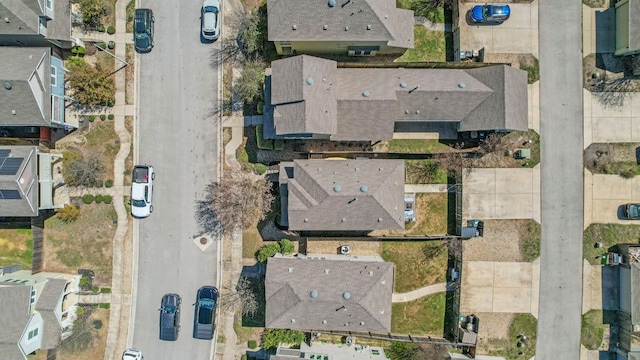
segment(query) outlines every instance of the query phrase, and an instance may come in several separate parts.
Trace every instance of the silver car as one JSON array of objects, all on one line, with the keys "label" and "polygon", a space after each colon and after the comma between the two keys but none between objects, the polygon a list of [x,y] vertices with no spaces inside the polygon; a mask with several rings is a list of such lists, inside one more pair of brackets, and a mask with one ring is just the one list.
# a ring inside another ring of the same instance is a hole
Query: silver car
[{"label": "silver car", "polygon": [[201,12],[201,35],[203,39],[212,41],[218,39],[220,32],[220,2],[217,0],[205,0],[202,7]]}]

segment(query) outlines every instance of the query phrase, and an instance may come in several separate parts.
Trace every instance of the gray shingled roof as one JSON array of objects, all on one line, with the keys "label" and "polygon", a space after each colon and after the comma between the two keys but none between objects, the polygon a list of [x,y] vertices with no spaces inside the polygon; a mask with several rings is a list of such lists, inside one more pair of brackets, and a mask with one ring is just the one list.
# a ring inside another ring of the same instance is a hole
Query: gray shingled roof
[{"label": "gray shingled roof", "polygon": [[21,357],[19,359],[24,359],[18,347],[18,343],[31,317],[29,310],[31,291],[31,286],[21,285],[15,285],[11,286],[0,286],[0,351],[2,358],[17,359],[18,353]]},{"label": "gray shingled roof", "polygon": [[386,229],[404,229],[404,183],[405,177],[403,160],[296,160],[280,165],[280,185],[286,184],[286,209],[289,229],[302,231],[323,230],[341,230],[348,231]]},{"label": "gray shingled roof", "polygon": [[265,327],[276,328],[320,331],[325,330],[389,332],[391,325],[391,300],[393,288],[394,264],[385,262],[372,262],[340,260],[324,260],[289,258],[276,258],[268,258],[265,283],[266,311]]},{"label": "gray shingled roof", "polygon": [[55,314],[55,311],[63,295],[67,282],[65,279],[48,279],[46,284],[39,297],[34,309],[42,315],[44,325],[42,349],[52,349],[58,346],[62,330]]},{"label": "gray shingled roof", "polygon": [[630,0],[629,3],[629,48],[631,51],[640,49],[640,0]]},{"label": "gray shingled roof", "polygon": [[[0,54],[0,100],[0,126],[49,126],[51,122],[51,93],[50,70],[50,48],[14,47],[2,47]],[[7,90],[6,86],[10,86],[10,90]],[[16,114],[12,115],[15,109]]]},{"label": "gray shingled roof", "polygon": [[328,5],[330,0],[268,0],[268,40],[273,41],[388,41],[389,46],[404,48],[413,48],[414,37],[413,28],[413,11],[397,9],[395,0],[336,0],[333,8]]},{"label": "gray shingled roof", "polygon": [[[313,102],[324,102],[326,107],[337,104],[337,131],[331,135],[331,140],[389,140],[393,137],[394,122],[399,121],[427,122],[432,121],[448,121],[460,123],[460,131],[483,130],[524,130],[528,129],[527,92],[527,72],[504,65],[497,65],[471,69],[420,69],[386,68],[368,69],[342,68],[336,69],[335,83],[331,82],[336,88],[335,94],[331,92],[314,98]],[[272,84],[280,83],[277,89],[279,96],[272,96],[271,103],[275,108],[273,115],[277,135],[295,134],[318,126],[317,122],[323,117],[322,106],[317,105],[304,112],[286,109],[293,105],[285,101],[294,98],[290,93],[294,93],[303,81],[304,76],[300,69],[289,64],[300,61],[294,57],[272,62]],[[329,63],[336,68],[336,62],[305,55],[304,65],[315,69],[314,62],[321,63],[324,69]],[[298,125],[292,126],[293,121]]]},{"label": "gray shingled roof", "polygon": [[[5,175],[0,174],[0,191],[3,195],[0,198],[0,216],[19,217],[38,216],[38,203],[39,195],[37,146],[0,146],[0,152],[3,154],[0,157],[0,169],[5,169],[9,173]],[[11,158],[21,158],[23,159],[14,173],[7,170],[16,164],[6,163],[7,159],[11,162]],[[8,196],[3,192],[6,191],[19,195],[20,199],[4,198]]]},{"label": "gray shingled roof", "polygon": [[[326,101],[325,98],[335,98],[336,86],[336,67],[333,61],[311,57],[306,55],[281,59],[281,65],[273,69],[271,91],[271,103],[283,104],[274,110],[275,127],[284,127],[295,133],[335,134],[336,130],[336,101]],[[313,117],[313,121],[304,121],[308,117]]]},{"label": "gray shingled roof", "polygon": [[[39,34],[39,17],[45,15],[44,0],[11,0],[0,3],[0,34],[14,34],[18,35]],[[53,0],[53,19],[47,21],[47,38],[52,39],[69,41],[71,36],[70,4],[70,0]],[[4,21],[5,17],[9,19],[9,24]]]}]

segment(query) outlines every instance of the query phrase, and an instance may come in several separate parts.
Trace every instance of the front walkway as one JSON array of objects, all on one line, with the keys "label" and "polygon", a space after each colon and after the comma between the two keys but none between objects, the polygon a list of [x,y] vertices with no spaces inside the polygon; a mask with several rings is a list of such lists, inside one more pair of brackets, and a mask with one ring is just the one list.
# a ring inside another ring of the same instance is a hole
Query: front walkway
[{"label": "front walkway", "polygon": [[439,283],[437,284],[429,285],[410,292],[404,293],[392,293],[392,303],[396,303],[409,302],[430,295],[447,291],[447,283]]}]

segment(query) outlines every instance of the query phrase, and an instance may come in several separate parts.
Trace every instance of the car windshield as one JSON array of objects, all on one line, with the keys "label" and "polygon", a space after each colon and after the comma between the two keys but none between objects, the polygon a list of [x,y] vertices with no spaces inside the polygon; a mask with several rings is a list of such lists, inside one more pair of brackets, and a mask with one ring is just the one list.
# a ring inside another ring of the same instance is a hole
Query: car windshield
[{"label": "car windshield", "polygon": [[140,21],[136,22],[136,32],[139,33],[144,33],[146,32],[145,25],[143,21]]},{"label": "car windshield", "polygon": [[146,206],[146,202],[144,200],[140,200],[132,199],[131,201],[131,205],[135,207],[144,207]]},{"label": "car windshield", "polygon": [[209,6],[205,7],[205,12],[219,13],[218,12],[218,8],[217,8],[213,6]]},{"label": "car windshield", "polygon": [[166,306],[163,308],[163,312],[170,314],[175,313],[176,311],[176,307],[174,306]]},{"label": "car windshield", "polygon": [[639,206],[635,204],[631,204],[628,208],[629,216],[632,217],[639,217],[640,215],[640,208]]}]

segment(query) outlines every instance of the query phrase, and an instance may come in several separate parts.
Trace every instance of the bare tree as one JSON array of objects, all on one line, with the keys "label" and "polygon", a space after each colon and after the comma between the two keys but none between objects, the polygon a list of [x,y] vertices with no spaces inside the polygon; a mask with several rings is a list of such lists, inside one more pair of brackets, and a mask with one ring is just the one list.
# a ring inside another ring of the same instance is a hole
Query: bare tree
[{"label": "bare tree", "polygon": [[417,161],[406,161],[406,168],[407,180],[411,183],[421,183],[425,182],[430,183],[438,179],[439,171],[440,169],[437,162],[430,160],[419,160]]},{"label": "bare tree", "polygon": [[63,176],[65,180],[65,183],[71,186],[85,186],[96,182],[100,179],[104,168],[98,157],[92,154],[85,157],[81,153],[68,151],[70,152],[65,152],[65,156],[63,159]]},{"label": "bare tree", "polygon": [[223,176],[218,183],[209,184],[205,191],[205,199],[197,202],[196,207],[196,218],[203,231],[216,234],[221,232],[231,233],[237,229],[249,227],[253,222],[264,219],[274,198],[271,192],[271,184],[266,179],[237,171],[229,171]]},{"label": "bare tree", "polygon": [[454,0],[416,0],[411,3],[411,7],[414,12],[415,16],[426,17],[431,13],[437,11],[437,8],[451,9],[454,2]]},{"label": "bare tree", "polygon": [[603,81],[600,87],[599,91],[592,92],[598,101],[606,107],[613,108],[624,106],[624,101],[630,94],[630,92],[638,91],[640,81],[623,77],[622,77],[616,79]]},{"label": "bare tree", "polygon": [[502,141],[502,135],[497,133],[489,133],[485,138],[481,140],[479,146],[480,150],[483,154],[502,153],[507,150],[507,146]]},{"label": "bare tree", "polygon": [[456,142],[452,147],[456,150],[442,154],[442,156],[438,158],[438,162],[441,168],[446,169],[448,176],[455,178],[458,174],[462,174],[462,170],[469,165],[470,162],[468,161],[466,152],[462,151],[462,145]]},{"label": "bare tree", "polygon": [[253,316],[258,311],[259,307],[257,295],[253,289],[251,281],[245,277],[241,277],[235,287],[227,286],[223,286],[224,291],[220,298],[220,303],[224,310],[229,311],[235,311],[236,307],[241,306],[242,314],[248,316]]}]

